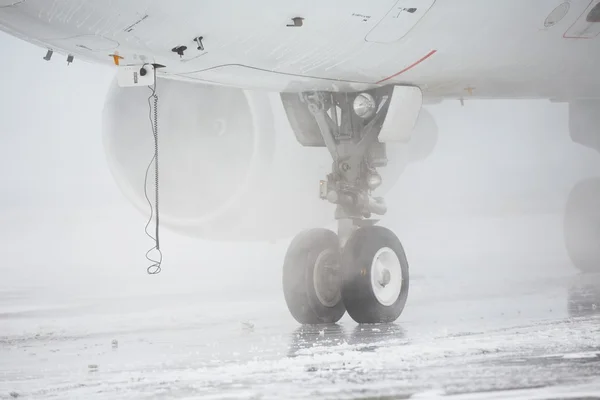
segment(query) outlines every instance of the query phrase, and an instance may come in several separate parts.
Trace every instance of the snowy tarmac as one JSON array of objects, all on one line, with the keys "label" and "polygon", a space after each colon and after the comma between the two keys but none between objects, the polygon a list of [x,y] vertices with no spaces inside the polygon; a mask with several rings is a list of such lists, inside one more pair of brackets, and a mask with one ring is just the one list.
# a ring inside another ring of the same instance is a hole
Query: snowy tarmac
[{"label": "snowy tarmac", "polygon": [[[104,298],[76,306],[27,306],[27,293],[3,291],[0,306],[0,399],[169,399],[174,398],[247,399],[285,399],[308,398],[341,399],[401,398],[520,399],[600,398],[600,276],[581,275],[565,267],[565,272],[542,279],[515,281],[502,285],[479,286],[480,292],[473,295],[464,290],[443,290],[452,281],[415,276],[411,284],[412,296],[402,317],[393,325],[357,325],[345,315],[340,324],[320,327],[300,326],[289,316],[280,296],[226,301],[215,295],[212,302],[196,293]],[[505,282],[507,278],[498,272],[496,278]]]}]

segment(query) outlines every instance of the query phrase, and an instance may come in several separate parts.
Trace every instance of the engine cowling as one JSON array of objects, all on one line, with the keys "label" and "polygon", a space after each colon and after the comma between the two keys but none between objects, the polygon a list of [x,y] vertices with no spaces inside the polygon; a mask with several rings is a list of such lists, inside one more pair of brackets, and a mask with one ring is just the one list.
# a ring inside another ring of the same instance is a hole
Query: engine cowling
[{"label": "engine cowling", "polygon": [[[269,240],[291,237],[301,230],[326,225],[333,221],[334,206],[318,198],[318,182],[330,172],[332,160],[326,148],[305,148],[298,144],[288,122],[279,95],[171,80],[159,79],[157,83],[159,155],[159,185],[161,224],[179,233],[214,240],[240,241]],[[154,154],[154,146],[149,99],[151,92],[148,88],[121,88],[114,81],[108,93],[103,114],[103,138],[109,167],[119,187],[136,208],[146,215],[151,212],[144,190],[147,168]],[[389,166],[380,170],[385,184],[378,190],[382,195],[398,179],[406,163],[406,145],[388,146]],[[145,186],[150,201],[154,203],[154,177],[152,166]]]},{"label": "engine cowling", "polygon": [[600,152],[600,133],[598,128],[600,125],[600,99],[581,99],[579,100],[573,100],[569,102],[569,127],[570,135],[573,141]]}]

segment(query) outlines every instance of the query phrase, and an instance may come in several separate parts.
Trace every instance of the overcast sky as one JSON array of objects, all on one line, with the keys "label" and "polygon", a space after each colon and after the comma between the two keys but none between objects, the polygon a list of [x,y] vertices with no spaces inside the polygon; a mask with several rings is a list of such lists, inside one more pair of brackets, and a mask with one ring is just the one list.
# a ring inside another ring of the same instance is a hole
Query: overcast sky
[{"label": "overcast sky", "polygon": [[[144,217],[130,205],[114,184],[105,163],[100,124],[104,97],[114,73],[112,68],[93,65],[76,60],[70,67],[59,53],[49,62],[42,61],[44,50],[0,33],[3,61],[0,65],[0,250],[3,260],[0,266],[0,291],[26,287],[52,287],[59,285],[88,289],[81,282],[111,281],[124,282],[137,281],[155,288],[195,288],[212,286],[227,273],[224,267],[235,268],[241,280],[265,267],[269,271],[279,271],[285,245],[213,244],[165,233],[164,248],[168,250],[165,276],[150,282],[145,274],[144,252],[151,245],[143,233]],[[468,102],[463,108],[456,99],[430,108],[440,128],[440,139],[434,152],[428,160],[410,166],[389,196],[390,211],[385,224],[403,232],[417,249],[427,249],[427,245],[416,243],[423,233],[407,232],[407,220],[411,218],[411,207],[418,207],[419,214],[456,207],[447,205],[466,204],[468,209],[486,209],[500,212],[509,204],[519,204],[510,208],[559,213],[571,187],[578,179],[600,173],[600,155],[571,143],[567,133],[567,106],[542,101],[512,102],[508,101]],[[266,280],[278,285],[280,276],[271,274]],[[291,134],[288,127],[281,127],[282,134]],[[130,290],[124,283],[119,290]]]}]

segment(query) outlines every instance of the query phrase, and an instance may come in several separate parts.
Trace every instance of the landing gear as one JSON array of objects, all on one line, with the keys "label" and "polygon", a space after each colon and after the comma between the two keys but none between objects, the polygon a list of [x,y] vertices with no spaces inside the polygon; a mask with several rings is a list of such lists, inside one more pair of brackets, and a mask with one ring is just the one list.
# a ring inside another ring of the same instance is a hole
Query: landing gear
[{"label": "landing gear", "polygon": [[[335,215],[338,222],[338,234],[322,229],[303,232],[292,241],[285,258],[283,276],[284,295],[291,314],[299,322],[305,324],[328,323],[339,321],[347,309],[350,316],[358,323],[374,323],[393,322],[401,315],[407,300],[409,285],[409,269],[403,247],[397,237],[389,230],[375,225],[378,221],[371,218],[373,214],[382,215],[388,210],[383,198],[373,196],[372,192],[381,185],[382,179],[376,169],[387,164],[385,143],[379,142],[380,134],[385,130],[387,137],[398,135],[385,129],[384,123],[391,107],[396,122],[410,132],[418,116],[422,94],[416,87],[398,91],[392,86],[361,93],[343,93],[309,92],[296,95],[282,95],[284,106],[299,142],[305,145],[327,147],[333,159],[332,172],[320,184],[320,197],[337,205]],[[404,114],[398,112],[398,104],[411,96],[415,99]]]},{"label": "landing gear", "polygon": [[566,248],[571,259],[576,268],[585,273],[600,272],[600,178],[590,178],[576,184],[569,196],[565,213],[564,226]]},{"label": "landing gear", "polygon": [[408,264],[402,245],[396,236],[388,229],[376,226],[367,226],[354,231],[346,243],[340,254],[338,238],[334,232],[324,229],[314,229],[300,233],[290,244],[285,258],[283,270],[283,281],[284,295],[289,311],[298,322],[304,324],[334,323],[340,320],[346,310],[357,323],[372,323],[393,322],[401,315],[407,300],[409,285],[409,273]]}]

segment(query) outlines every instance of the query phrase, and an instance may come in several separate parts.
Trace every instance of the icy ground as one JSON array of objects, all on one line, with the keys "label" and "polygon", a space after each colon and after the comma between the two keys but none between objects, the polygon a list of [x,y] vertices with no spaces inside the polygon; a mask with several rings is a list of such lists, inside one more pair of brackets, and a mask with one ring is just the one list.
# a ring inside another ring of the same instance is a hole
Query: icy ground
[{"label": "icy ground", "polygon": [[[0,398],[80,399],[199,398],[381,398],[432,398],[449,395],[466,399],[521,398],[578,398],[600,395],[600,281],[599,277],[574,275],[515,290],[510,296],[489,295],[474,301],[470,298],[412,302],[397,324],[359,326],[346,318],[338,325],[322,327],[299,327],[288,316],[284,306],[275,301],[208,302],[194,294],[153,298],[112,299],[78,308],[33,309],[0,314],[3,335],[0,339]],[[415,291],[436,287],[419,278],[414,281]]]},{"label": "icy ground", "polygon": [[[428,228],[413,227],[406,246],[413,249],[410,294],[406,310],[396,324],[358,326],[346,315],[338,325],[319,327],[301,327],[289,316],[280,289],[279,263],[259,265],[239,280],[246,285],[232,290],[225,279],[203,277],[200,269],[194,280],[168,269],[157,279],[138,275],[113,277],[104,283],[99,277],[85,287],[82,279],[69,287],[72,275],[63,275],[64,286],[56,283],[46,290],[0,285],[0,399],[300,399],[394,399],[398,398],[523,399],[600,398],[600,276],[578,274],[569,264],[561,247],[558,229],[549,229],[561,221],[554,219],[477,223],[474,235],[437,240]],[[410,243],[411,236],[428,246],[428,240],[448,246],[418,249],[419,242]],[[135,291],[124,290],[139,285],[148,287]],[[82,289],[78,295],[68,293],[75,287]],[[545,241],[527,240],[537,237]]]}]

